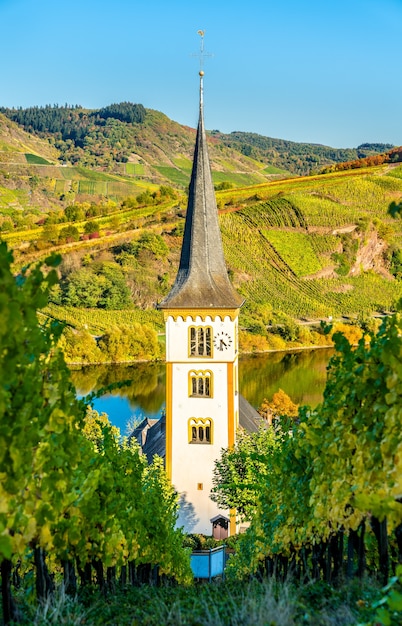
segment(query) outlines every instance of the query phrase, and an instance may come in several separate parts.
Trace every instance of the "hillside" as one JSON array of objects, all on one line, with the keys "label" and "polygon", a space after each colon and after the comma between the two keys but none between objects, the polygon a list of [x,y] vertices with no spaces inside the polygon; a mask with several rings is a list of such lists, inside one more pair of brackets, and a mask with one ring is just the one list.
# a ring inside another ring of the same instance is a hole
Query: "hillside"
[{"label": "hillside", "polygon": [[[159,112],[118,106],[86,114],[81,108],[57,109],[53,120],[55,137],[50,142],[47,130],[28,132],[0,113],[0,227],[3,237],[15,251],[16,267],[43,258],[52,250],[63,253],[60,289],[54,293],[50,315],[67,321],[75,330],[87,328],[97,336],[112,326],[138,322],[163,330],[162,316],[153,307],[170,289],[178,265],[186,204],[185,187],[189,179],[195,130],[180,126]],[[280,179],[263,172],[265,165],[221,143],[214,130],[210,138],[210,151],[226,258],[232,282],[247,301],[242,311],[242,326],[254,339],[247,347],[281,347],[284,339],[304,343],[311,342],[305,325],[303,332],[292,326],[294,319],[301,325],[324,318],[345,316],[362,319],[391,310],[402,295],[402,229],[399,219],[393,219],[388,211],[390,203],[402,201],[402,166],[392,163],[360,168],[313,176]],[[102,164],[118,132],[125,133],[114,146],[125,153]],[[140,112],[139,121],[127,122],[108,115],[134,115]],[[384,148],[383,143],[363,147],[367,152]],[[81,119],[82,135],[75,127]]]},{"label": "hillside", "polygon": [[[189,182],[195,130],[178,124],[160,112],[148,109],[139,104],[120,103],[97,110],[89,110],[79,106],[52,106],[17,109],[0,108],[0,208],[19,210],[23,208],[35,215],[53,208],[62,207],[72,201],[98,201],[105,197],[114,200],[140,193],[149,187],[153,192],[158,185],[170,185],[185,190]],[[213,130],[209,135],[210,155],[215,184],[235,187],[260,183],[284,176],[306,174],[324,167],[378,153],[390,148],[388,144],[366,144],[356,149],[341,150],[312,144],[305,144],[269,138],[254,134],[237,132],[225,135]]]},{"label": "hillside", "polygon": [[[22,110],[0,109],[0,209],[24,208],[35,214],[62,206],[72,201],[98,201],[105,197],[114,200],[138,194],[149,188],[152,192],[160,185],[172,185],[183,190],[189,185],[195,130],[177,124],[161,113],[136,105],[143,113],[138,122],[129,122],[116,118],[113,105],[99,111],[90,111],[75,107],[68,108],[50,107]],[[248,185],[266,181],[278,176],[278,172],[268,174],[263,171],[264,165],[210,138],[211,161],[214,171],[214,181],[217,185],[224,183],[231,186]]]},{"label": "hillside", "polygon": [[[365,324],[369,317],[393,310],[402,295],[402,231],[400,219],[393,219],[389,213],[390,204],[402,200],[402,165],[383,165],[377,167],[275,181],[255,186],[219,191],[217,196],[224,247],[229,273],[235,287],[247,299],[241,313],[241,324],[246,333],[242,339],[243,349],[273,349],[317,343],[323,339],[309,330],[309,325],[328,318],[351,318]],[[163,317],[155,307],[172,285],[178,266],[184,222],[184,198],[158,196],[148,205],[122,203],[109,207],[100,205],[96,216],[96,205],[77,203],[60,214],[60,222],[29,230],[15,230],[2,236],[14,249],[17,266],[43,257],[52,250],[63,253],[60,288],[54,292],[48,314],[66,321],[71,328],[100,336],[110,328],[130,325],[135,322],[149,325],[163,333]]]},{"label": "hillside", "polygon": [[273,167],[288,171],[298,175],[304,175],[314,172],[318,172],[329,165],[363,158],[386,152],[392,149],[392,144],[372,143],[367,143],[354,148],[337,149],[319,144],[305,143],[300,143],[267,137],[257,134],[237,131],[229,134],[224,134],[217,131],[212,131],[212,135],[226,146],[234,149],[256,160],[269,164],[265,171],[269,171]]}]

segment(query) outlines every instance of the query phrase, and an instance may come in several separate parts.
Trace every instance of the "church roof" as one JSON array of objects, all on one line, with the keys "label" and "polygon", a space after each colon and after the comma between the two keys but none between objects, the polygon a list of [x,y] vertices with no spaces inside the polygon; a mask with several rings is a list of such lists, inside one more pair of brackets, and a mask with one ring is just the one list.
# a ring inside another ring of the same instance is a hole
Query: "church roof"
[{"label": "church roof", "polygon": [[203,72],[200,72],[200,102],[199,121],[197,131],[184,234],[179,267],[175,282],[169,294],[157,307],[162,309],[179,308],[238,308],[244,301],[235,291],[229,280],[224,257],[215,196],[211,173],[203,115]]},{"label": "church roof", "polygon": [[[129,438],[136,438],[141,447],[143,455],[146,455],[148,462],[151,463],[155,454],[165,459],[166,453],[166,417],[164,413],[161,418],[157,420],[153,420],[146,418],[138,425]],[[245,398],[240,393],[239,402],[239,427],[249,433],[257,432],[261,426],[265,426],[265,423],[259,414]]]}]

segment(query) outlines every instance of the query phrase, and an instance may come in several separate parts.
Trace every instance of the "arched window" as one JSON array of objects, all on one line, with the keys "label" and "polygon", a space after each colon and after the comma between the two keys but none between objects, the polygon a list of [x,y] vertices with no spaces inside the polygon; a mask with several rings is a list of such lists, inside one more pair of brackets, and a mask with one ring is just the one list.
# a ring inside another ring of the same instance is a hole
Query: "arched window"
[{"label": "arched window", "polygon": [[189,443],[194,444],[213,444],[213,422],[211,418],[190,418],[188,422],[188,433]]},{"label": "arched window", "polygon": [[189,373],[189,397],[213,397],[213,373],[209,370],[191,370]]},{"label": "arched window", "polygon": [[189,329],[189,352],[190,356],[212,357],[212,327],[208,326],[191,326]]}]

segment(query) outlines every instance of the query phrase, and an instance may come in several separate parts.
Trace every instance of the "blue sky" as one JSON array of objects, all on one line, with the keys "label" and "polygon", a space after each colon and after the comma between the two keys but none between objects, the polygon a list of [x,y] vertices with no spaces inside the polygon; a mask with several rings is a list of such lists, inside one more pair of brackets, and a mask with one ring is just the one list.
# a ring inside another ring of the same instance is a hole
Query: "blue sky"
[{"label": "blue sky", "polygon": [[320,143],[337,147],[354,147],[364,142],[384,142],[402,145],[402,0],[205,0],[32,0],[0,0],[0,106],[26,106],[59,103],[80,104],[90,109],[126,100],[159,110],[180,123],[195,127],[197,121],[198,77],[198,58],[191,55],[199,51],[200,41],[197,30],[205,30],[205,51],[214,54],[205,60],[205,122],[207,128],[229,132],[237,130],[255,132],[268,136],[296,141]]}]

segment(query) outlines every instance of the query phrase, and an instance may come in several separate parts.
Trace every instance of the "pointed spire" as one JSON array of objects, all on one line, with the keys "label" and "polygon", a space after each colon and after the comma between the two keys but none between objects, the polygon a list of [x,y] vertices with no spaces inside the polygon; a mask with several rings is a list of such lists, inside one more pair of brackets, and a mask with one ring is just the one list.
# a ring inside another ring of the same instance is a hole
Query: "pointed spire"
[{"label": "pointed spire", "polygon": [[215,196],[211,173],[203,115],[203,80],[204,72],[200,69],[200,91],[199,116],[188,202],[183,242],[179,267],[175,282],[169,294],[161,303],[158,308],[238,308],[244,301],[234,290],[229,280],[224,257]]}]

